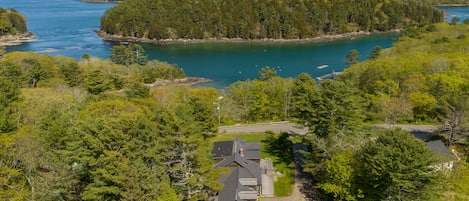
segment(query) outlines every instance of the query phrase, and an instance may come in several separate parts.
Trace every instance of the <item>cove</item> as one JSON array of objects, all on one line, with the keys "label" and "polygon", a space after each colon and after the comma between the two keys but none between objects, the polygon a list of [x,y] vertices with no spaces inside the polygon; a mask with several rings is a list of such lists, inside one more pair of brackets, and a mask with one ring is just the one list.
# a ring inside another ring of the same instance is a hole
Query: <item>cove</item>
[{"label": "cove", "polygon": [[[315,78],[335,71],[341,71],[346,67],[343,61],[348,52],[352,49],[358,50],[361,55],[360,60],[365,60],[373,48],[378,45],[384,48],[390,47],[394,41],[398,38],[398,34],[375,34],[357,38],[340,40],[331,42],[282,44],[248,43],[219,43],[197,44],[179,44],[158,46],[154,45],[143,44],[150,59],[156,59],[177,65],[183,68],[188,76],[206,77],[215,81],[206,85],[219,88],[223,88],[239,80],[254,79],[261,68],[265,66],[269,66],[277,69],[279,75],[283,77],[294,77],[305,71]],[[16,51],[33,51],[53,55],[61,55],[68,56],[78,59],[85,53],[95,57],[108,58],[110,48],[115,44],[104,41],[93,32],[99,28],[100,18],[106,10],[117,4],[111,3],[85,3],[78,0],[23,0],[21,1],[1,1],[0,7],[7,8],[14,8],[27,17],[27,23],[29,30],[38,36],[36,41],[7,48],[7,52]],[[317,69],[320,65],[329,65],[329,68]],[[451,8],[445,8],[447,12],[451,14]]]},{"label": "cove", "polygon": [[[366,59],[373,48],[378,45],[382,47],[390,47],[395,39],[397,38],[397,34],[378,34],[352,39],[347,39],[330,42],[312,43],[289,43],[285,44],[249,43],[217,43],[195,44],[177,44],[160,46],[150,45],[144,45],[149,57],[168,62],[177,64],[184,69],[187,75],[205,77],[215,81],[204,85],[218,88],[227,86],[236,81],[256,78],[260,69],[265,66],[269,66],[276,69],[278,73],[281,77],[294,77],[303,72],[309,73],[312,77],[318,77],[336,71],[342,71],[345,67],[344,59],[350,50],[354,49],[358,50],[361,55],[361,60]],[[322,65],[327,65],[330,67],[319,69],[317,67]]]}]

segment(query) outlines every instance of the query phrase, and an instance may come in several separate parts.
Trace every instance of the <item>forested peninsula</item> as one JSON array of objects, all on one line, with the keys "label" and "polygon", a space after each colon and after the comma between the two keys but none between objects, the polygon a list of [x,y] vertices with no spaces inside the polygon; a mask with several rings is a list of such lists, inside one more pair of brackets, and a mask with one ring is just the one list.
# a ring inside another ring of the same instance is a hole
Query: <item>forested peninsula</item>
[{"label": "forested peninsula", "polygon": [[99,33],[109,40],[120,40],[154,42],[179,39],[207,39],[211,40],[224,39],[249,40],[276,39],[295,40],[308,39],[328,35],[333,35],[347,33],[385,31],[402,28],[412,24],[428,24],[443,21],[443,13],[432,6],[433,1],[427,0],[422,1],[404,0],[385,1],[361,0],[350,1],[338,0],[323,1],[315,0],[299,1],[295,0],[277,1],[228,0],[224,1],[218,0],[167,1],[159,0],[135,0],[133,1],[125,1],[108,10],[101,19],[101,29]]},{"label": "forested peninsula", "polygon": [[14,45],[23,42],[31,40],[34,37],[32,33],[28,32],[26,24],[26,18],[14,9],[11,8],[7,9],[0,8],[0,46],[10,45]]}]

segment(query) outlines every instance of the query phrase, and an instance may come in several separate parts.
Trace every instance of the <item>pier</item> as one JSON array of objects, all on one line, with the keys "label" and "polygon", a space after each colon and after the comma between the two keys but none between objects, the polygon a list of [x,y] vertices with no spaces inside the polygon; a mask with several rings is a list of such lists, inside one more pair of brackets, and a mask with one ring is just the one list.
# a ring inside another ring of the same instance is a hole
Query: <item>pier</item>
[{"label": "pier", "polygon": [[333,79],[333,80],[337,78],[339,75],[343,73],[344,72],[337,72],[333,71],[332,73],[329,73],[319,77],[316,77],[316,79],[320,81],[320,80],[329,79]]}]

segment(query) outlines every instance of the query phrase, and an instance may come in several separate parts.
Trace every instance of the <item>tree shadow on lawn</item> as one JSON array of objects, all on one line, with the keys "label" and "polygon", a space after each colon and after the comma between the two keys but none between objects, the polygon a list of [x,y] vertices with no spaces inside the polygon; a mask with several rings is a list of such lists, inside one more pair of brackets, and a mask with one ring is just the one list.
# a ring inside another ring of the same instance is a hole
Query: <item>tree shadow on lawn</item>
[{"label": "tree shadow on lawn", "polygon": [[275,165],[283,164],[289,167],[294,167],[294,162],[293,164],[294,159],[292,147],[292,142],[290,141],[288,133],[282,133],[279,135],[271,135],[266,139],[262,141],[265,143],[266,152],[270,155],[273,156],[272,160]]}]

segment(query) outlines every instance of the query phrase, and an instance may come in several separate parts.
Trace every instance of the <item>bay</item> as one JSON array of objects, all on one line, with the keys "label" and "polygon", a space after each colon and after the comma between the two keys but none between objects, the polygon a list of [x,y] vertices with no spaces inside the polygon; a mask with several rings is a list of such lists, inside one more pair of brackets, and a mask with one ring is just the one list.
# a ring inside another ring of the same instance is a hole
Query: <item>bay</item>
[{"label": "bay", "polygon": [[[361,55],[361,60],[366,59],[373,48],[378,45],[382,47],[390,47],[393,42],[398,36],[395,34],[378,34],[358,38],[350,40],[342,40],[330,42],[312,43],[266,44],[267,43],[218,43],[196,44],[177,44],[165,46],[156,46],[144,45],[149,57],[177,64],[185,70],[186,74],[193,76],[207,77],[215,81],[206,85],[219,88],[240,80],[253,79],[257,77],[259,71],[262,67],[269,66],[276,69],[278,73],[281,77],[294,77],[303,72],[309,73],[312,77],[317,77],[337,71],[342,71],[346,67],[344,61],[346,56],[351,49],[356,49]],[[318,69],[317,67],[323,65],[328,65],[328,68]]]},{"label": "bay", "polygon": [[[336,71],[341,71],[346,67],[343,61],[348,52],[352,49],[358,50],[361,55],[360,60],[365,60],[373,48],[378,45],[384,48],[390,47],[397,38],[398,34],[375,34],[367,36],[351,39],[330,42],[312,43],[267,44],[263,43],[219,43],[197,44],[152,45],[144,44],[149,59],[156,59],[177,65],[183,68],[188,76],[196,76],[209,78],[215,81],[206,85],[221,88],[239,80],[254,79],[261,68],[267,65],[276,69],[281,77],[294,77],[304,71],[316,77]],[[104,41],[95,34],[94,30],[99,29],[100,18],[106,10],[117,4],[111,3],[85,3],[78,0],[50,0],[46,1],[36,0],[0,0],[0,7],[7,8],[14,8],[26,16],[28,20],[27,24],[30,31],[38,36],[36,41],[6,48],[8,52],[15,51],[33,51],[53,55],[61,55],[68,56],[78,59],[85,53],[95,57],[108,58],[110,48],[115,44]],[[320,65],[329,65],[329,68],[317,69]],[[451,8],[445,8],[448,13],[453,16]],[[466,8],[462,13],[468,13]]]},{"label": "bay", "polygon": [[447,22],[451,22],[451,21],[454,17],[458,17],[460,20],[460,22],[462,22],[467,19],[469,19],[469,7],[462,7],[456,6],[458,7],[438,7],[438,9],[442,10],[446,13],[445,20]]}]

